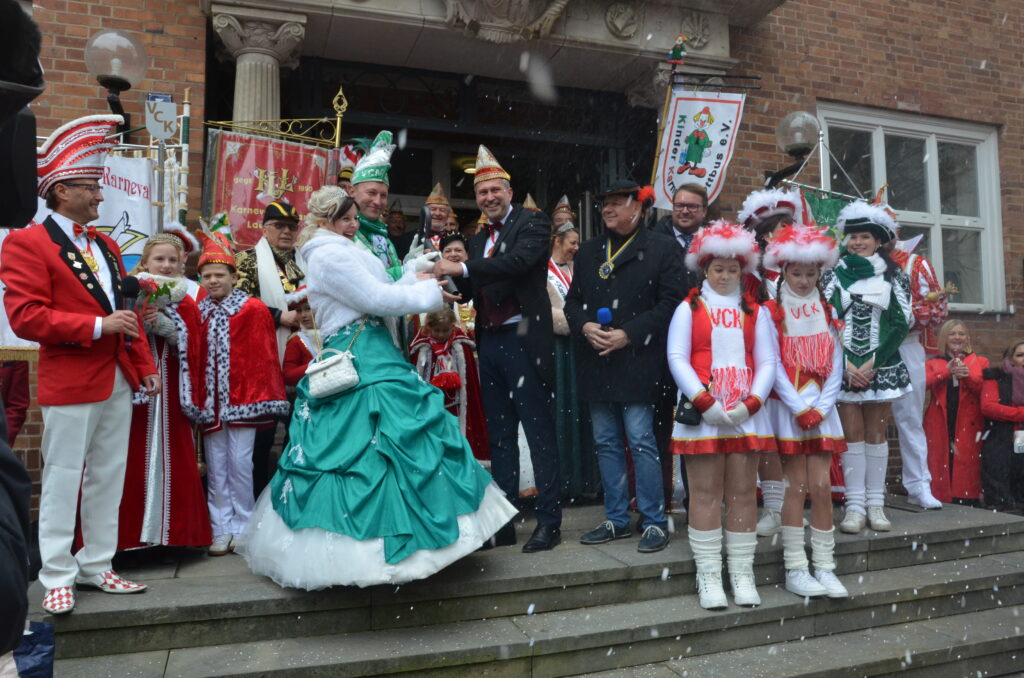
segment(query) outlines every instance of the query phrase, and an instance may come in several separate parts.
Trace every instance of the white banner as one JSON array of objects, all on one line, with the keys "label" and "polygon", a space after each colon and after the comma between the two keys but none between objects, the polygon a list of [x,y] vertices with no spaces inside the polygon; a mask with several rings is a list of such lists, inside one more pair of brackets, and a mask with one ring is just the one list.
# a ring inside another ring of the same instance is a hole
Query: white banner
[{"label": "white banner", "polygon": [[660,152],[654,185],[656,196],[655,207],[671,210],[673,197],[679,186],[689,183],[699,183],[707,190],[709,202],[714,200],[720,192],[735,145],[736,136],[741,120],[745,95],[737,93],[699,93],[674,88],[670,101],[660,144]]}]

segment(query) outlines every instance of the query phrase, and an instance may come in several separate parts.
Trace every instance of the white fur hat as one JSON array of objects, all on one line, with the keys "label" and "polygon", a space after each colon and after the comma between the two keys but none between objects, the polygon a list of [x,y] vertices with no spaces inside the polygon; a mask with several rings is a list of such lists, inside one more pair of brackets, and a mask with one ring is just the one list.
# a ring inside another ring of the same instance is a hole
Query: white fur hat
[{"label": "white fur hat", "polygon": [[824,269],[833,268],[838,258],[838,243],[829,233],[826,227],[798,225],[788,225],[776,232],[766,249],[764,263],[766,268],[781,270],[786,265],[792,263],[816,264]]},{"label": "white fur hat", "polygon": [[835,228],[842,237],[846,237],[849,233],[867,231],[877,236],[883,244],[898,236],[899,226],[891,209],[885,204],[870,204],[863,200],[857,200],[844,207],[838,214]]},{"label": "white fur hat", "polygon": [[753,273],[757,268],[760,256],[753,233],[735,224],[720,219],[700,229],[694,237],[685,259],[686,266],[696,272],[700,272],[708,261],[715,258],[736,259],[741,263],[744,273]]},{"label": "white fur hat", "polygon": [[294,292],[285,294],[285,300],[289,308],[290,308],[308,299],[308,289],[306,285],[299,286]]},{"label": "white fur hat", "polygon": [[774,216],[787,215],[797,221],[801,221],[802,203],[801,197],[797,192],[775,188],[755,191],[748,195],[743,204],[738,217],[745,228],[754,230],[759,223]]},{"label": "white fur hat", "polygon": [[176,221],[173,221],[164,225],[164,232],[178,237],[182,242],[183,248],[186,256],[196,251],[200,251],[200,243],[183,225]]}]

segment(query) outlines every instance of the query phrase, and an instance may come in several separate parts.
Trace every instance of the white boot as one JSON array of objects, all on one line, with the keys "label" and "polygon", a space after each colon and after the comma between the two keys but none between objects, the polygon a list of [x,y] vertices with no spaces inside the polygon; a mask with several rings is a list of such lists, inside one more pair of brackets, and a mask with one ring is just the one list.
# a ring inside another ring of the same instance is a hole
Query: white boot
[{"label": "white boot", "polygon": [[761,480],[761,488],[764,511],[761,518],[757,524],[757,534],[761,537],[766,537],[778,534],[782,525],[781,513],[785,492],[785,481]]},{"label": "white boot", "polygon": [[697,530],[691,527],[688,530],[689,542],[695,563],[697,590],[701,607],[710,610],[716,610],[725,609],[728,604],[722,581],[722,528],[711,530]]},{"label": "white boot", "polygon": [[725,531],[725,541],[728,569],[735,604],[742,606],[756,606],[761,604],[761,600],[756,588],[753,565],[757,542],[757,534],[753,532],[737,532]]},{"label": "white boot", "polygon": [[781,529],[783,549],[784,566],[786,570],[785,589],[797,595],[804,597],[816,597],[826,595],[827,591],[818,581],[811,576],[808,568],[809,566],[804,545],[804,531],[802,527],[795,527],[782,525]]},{"label": "white boot", "polygon": [[834,555],[835,541],[834,530],[822,531],[811,527],[810,532],[811,557],[815,572],[814,573],[815,578],[826,590],[828,598],[849,598],[849,593],[833,572],[836,566]]},{"label": "white boot", "polygon": [[842,454],[841,459],[844,477],[846,508],[846,514],[839,528],[845,533],[856,534],[865,526],[865,477],[866,471],[865,442],[848,442],[848,450]]}]

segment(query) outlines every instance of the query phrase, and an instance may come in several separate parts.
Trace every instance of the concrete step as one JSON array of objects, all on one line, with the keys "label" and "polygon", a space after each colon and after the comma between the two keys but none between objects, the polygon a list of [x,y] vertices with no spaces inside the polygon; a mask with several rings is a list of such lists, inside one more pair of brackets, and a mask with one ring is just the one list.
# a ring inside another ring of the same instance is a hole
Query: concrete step
[{"label": "concrete step", "polygon": [[581,666],[598,671],[784,643],[887,626],[925,621],[1024,604],[1024,551],[841,576],[852,597],[841,601],[800,599],[778,586],[761,586],[762,606],[754,609],[731,607],[722,613],[701,610],[693,594],[667,596],[655,599],[493,619],[296,638],[235,643],[59,661],[60,676],[188,677],[299,676],[359,676],[413,673],[417,675],[560,676],[579,674]]},{"label": "concrete step", "polygon": [[1024,664],[1024,607],[1012,606],[959,615],[812,638],[608,671],[580,674],[579,678],[680,678],[684,676],[707,678],[837,678],[845,676],[891,676],[933,678],[941,676],[985,676],[1020,675]]},{"label": "concrete step", "polygon": [[[124,573],[148,582],[150,590],[140,596],[113,596],[95,592],[81,592],[75,613],[55,619],[59,658],[81,657],[409,627],[535,614],[674,597],[694,592],[693,563],[684,532],[677,534],[667,549],[655,554],[638,554],[635,538],[590,548],[577,544],[578,534],[600,521],[600,507],[573,510],[575,529],[555,551],[526,555],[512,547],[473,554],[427,580],[400,587],[338,588],[312,593],[282,589],[266,579],[250,574],[240,557],[209,558],[194,552],[176,562]],[[838,574],[855,574],[1024,550],[1024,518],[950,505],[942,511],[916,513],[890,509],[894,530],[889,533],[865,532],[863,536],[837,535]],[[784,577],[779,540],[760,540],[755,571],[760,584],[778,584]],[[34,600],[43,598],[38,586],[32,592]]]}]

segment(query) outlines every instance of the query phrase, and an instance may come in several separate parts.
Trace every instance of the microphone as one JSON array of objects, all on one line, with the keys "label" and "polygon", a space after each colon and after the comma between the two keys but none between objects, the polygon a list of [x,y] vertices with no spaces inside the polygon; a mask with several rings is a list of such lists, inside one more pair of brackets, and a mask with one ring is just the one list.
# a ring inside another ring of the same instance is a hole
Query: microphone
[{"label": "microphone", "polygon": [[[121,281],[120,285],[121,289],[123,310],[134,312],[140,291],[140,284],[138,278],[131,276],[126,276]],[[124,339],[126,347],[129,351],[132,347],[132,336],[126,335]]]},{"label": "microphone", "polygon": [[602,331],[606,332],[611,330],[610,324],[612,321],[612,313],[610,309],[606,307],[597,309],[596,320],[601,326]]}]

